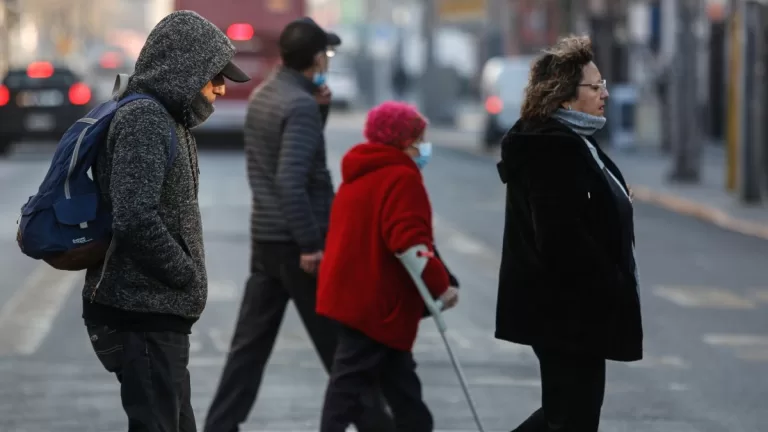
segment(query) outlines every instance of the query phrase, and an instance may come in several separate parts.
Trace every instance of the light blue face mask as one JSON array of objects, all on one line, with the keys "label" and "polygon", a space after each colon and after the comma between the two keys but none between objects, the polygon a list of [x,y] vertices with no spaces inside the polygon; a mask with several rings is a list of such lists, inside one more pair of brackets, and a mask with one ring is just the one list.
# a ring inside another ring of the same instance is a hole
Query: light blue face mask
[{"label": "light blue face mask", "polygon": [[319,87],[325,85],[325,84],[327,80],[327,74],[325,73],[315,73],[313,77],[313,84]]},{"label": "light blue face mask", "polygon": [[423,142],[417,146],[419,151],[419,155],[413,158],[414,162],[415,162],[419,169],[423,169],[429,161],[432,155],[432,144],[429,142]]}]

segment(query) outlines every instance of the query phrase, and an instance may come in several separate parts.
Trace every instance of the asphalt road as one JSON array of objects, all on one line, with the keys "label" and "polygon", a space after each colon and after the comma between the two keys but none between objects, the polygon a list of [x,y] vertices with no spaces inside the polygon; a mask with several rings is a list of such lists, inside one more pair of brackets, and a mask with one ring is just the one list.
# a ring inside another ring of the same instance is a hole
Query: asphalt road
[{"label": "asphalt road", "polygon": [[[768,283],[767,279],[768,243],[721,230],[687,218],[639,204],[635,207],[646,338],[646,359],[635,364],[610,364],[602,430],[608,432],[754,432],[764,430],[768,414]],[[0,432],[112,432],[126,429],[116,381],[102,369],[92,352],[80,316],[80,274],[53,272],[20,254],[13,240],[19,208],[36,189],[46,170],[51,146],[22,145],[10,159],[0,161],[0,295]],[[436,145],[433,162],[424,170],[436,218],[437,241],[444,258],[462,282],[460,306],[449,314],[450,339],[462,362],[488,431],[509,431],[539,406],[538,366],[529,348],[496,342],[492,337],[503,210],[503,192],[491,157],[470,155]],[[247,272],[249,199],[242,152],[209,150],[201,153],[201,194],[210,282],[209,304],[192,337],[193,404],[201,424],[220,374]],[[309,431],[316,430],[326,378],[293,310],[286,319],[258,401],[243,431]],[[440,430],[473,431],[472,419],[441,341],[431,321],[424,323],[416,349],[426,396]],[[341,153],[359,138],[356,123],[335,118],[328,131],[329,161],[339,182],[338,165]]]}]

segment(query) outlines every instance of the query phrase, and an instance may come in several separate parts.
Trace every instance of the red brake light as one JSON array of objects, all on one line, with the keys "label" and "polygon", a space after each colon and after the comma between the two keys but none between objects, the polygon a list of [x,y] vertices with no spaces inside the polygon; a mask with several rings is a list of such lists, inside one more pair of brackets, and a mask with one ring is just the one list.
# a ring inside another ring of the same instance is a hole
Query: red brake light
[{"label": "red brake light", "polygon": [[236,41],[245,41],[249,40],[253,37],[254,33],[254,29],[250,24],[244,23],[237,23],[229,26],[226,33],[229,38]]},{"label": "red brake light", "polygon": [[486,111],[490,114],[496,115],[502,112],[503,106],[503,102],[499,97],[495,96],[491,96],[486,99],[485,106]]},{"label": "red brake light", "polygon": [[53,65],[48,62],[34,62],[29,65],[27,69],[27,73],[28,77],[37,79],[48,78],[52,76],[54,71]]},{"label": "red brake light", "polygon": [[5,105],[9,102],[10,98],[10,94],[8,88],[4,85],[0,84],[0,106],[4,106]]},{"label": "red brake light", "polygon": [[117,53],[109,51],[103,54],[100,59],[100,67],[107,69],[114,69],[118,68],[121,62],[121,56]]},{"label": "red brake light", "polygon": [[86,105],[91,99],[91,91],[88,86],[82,83],[76,83],[71,86],[68,94],[70,102],[74,105]]}]

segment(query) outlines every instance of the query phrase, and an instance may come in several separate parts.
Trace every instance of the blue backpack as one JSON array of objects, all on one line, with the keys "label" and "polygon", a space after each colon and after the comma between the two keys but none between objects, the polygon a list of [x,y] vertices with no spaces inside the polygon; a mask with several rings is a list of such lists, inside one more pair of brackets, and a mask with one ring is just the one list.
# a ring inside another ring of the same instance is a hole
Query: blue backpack
[{"label": "blue backpack", "polygon": [[[112,214],[102,200],[98,185],[89,173],[96,159],[99,147],[106,145],[110,124],[117,110],[127,104],[140,99],[156,100],[149,95],[133,94],[118,101],[112,100],[100,104],[69,128],[58,143],[51,165],[36,195],[32,196],[22,208],[17,235],[17,241],[23,253],[34,259],[43,260],[56,269],[75,271],[89,268],[102,262],[110,243],[112,231]],[[171,127],[171,147],[167,168],[171,166],[176,156],[177,140],[175,129]]]}]

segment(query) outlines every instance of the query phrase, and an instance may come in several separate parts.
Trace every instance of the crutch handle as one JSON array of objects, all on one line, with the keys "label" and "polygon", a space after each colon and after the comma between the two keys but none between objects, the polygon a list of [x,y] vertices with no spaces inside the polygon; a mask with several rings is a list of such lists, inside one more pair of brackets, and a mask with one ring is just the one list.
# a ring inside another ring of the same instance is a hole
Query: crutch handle
[{"label": "crutch handle", "polygon": [[445,332],[447,328],[441,312],[444,306],[441,300],[433,298],[421,275],[428,262],[429,249],[425,244],[420,244],[411,247],[402,253],[397,255],[400,260],[411,277],[427,308],[434,319],[440,332]]}]

